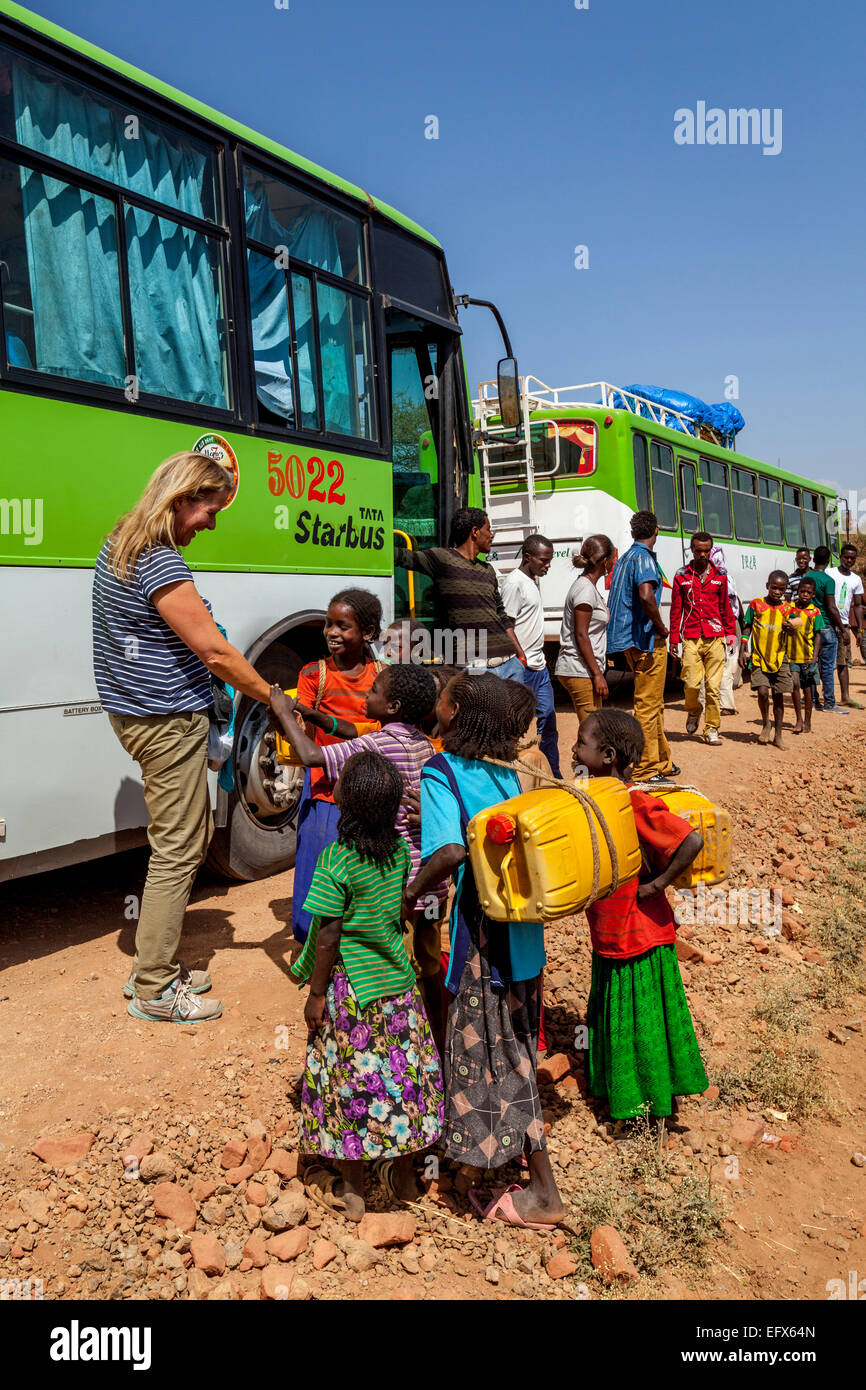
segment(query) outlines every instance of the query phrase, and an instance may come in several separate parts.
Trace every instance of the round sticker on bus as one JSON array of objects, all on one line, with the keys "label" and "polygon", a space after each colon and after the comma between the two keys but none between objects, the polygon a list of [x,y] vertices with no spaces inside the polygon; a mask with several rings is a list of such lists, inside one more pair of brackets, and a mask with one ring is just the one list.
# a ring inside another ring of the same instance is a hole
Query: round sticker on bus
[{"label": "round sticker on bus", "polygon": [[200,436],[192,447],[193,452],[203,453],[225,468],[233,475],[234,485],[228,500],[226,507],[230,506],[237,496],[239,485],[239,468],[237,458],[231,446],[223,436],[213,433],[207,433]]}]

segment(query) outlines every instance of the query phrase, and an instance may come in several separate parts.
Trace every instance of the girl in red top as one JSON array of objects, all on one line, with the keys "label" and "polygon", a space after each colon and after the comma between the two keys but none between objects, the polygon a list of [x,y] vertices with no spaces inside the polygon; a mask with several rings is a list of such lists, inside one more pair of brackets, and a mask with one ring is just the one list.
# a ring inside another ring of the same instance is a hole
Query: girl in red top
[{"label": "girl in red top", "polygon": [[[670,812],[658,798],[631,787],[631,797],[644,864],[642,874],[586,908],[593,950],[591,988],[587,1019],[589,1032],[587,1082],[590,1093],[608,1102],[612,1119],[625,1120],[648,1114],[652,1118],[671,1116],[675,1096],[701,1093],[708,1085],[685,995],[675,949],[675,918],[664,889],[683,873],[702,847],[702,838],[686,821]],[[644,735],[637,720],[622,711],[605,708],[593,713],[580,725],[572,756],[594,776],[615,776],[628,783],[643,750]]]},{"label": "girl in red top", "polygon": [[[303,716],[308,735],[321,745],[349,738],[380,728],[366,719],[366,697],[382,664],[374,658],[369,644],[379,637],[382,615],[381,601],[371,592],[363,589],[344,589],[331,598],[323,630],[329,656],[322,662],[314,661],[303,667],[298,677],[296,710]],[[303,910],[320,852],[336,841],[340,813],[333,800],[333,785],[320,767],[307,770],[298,816],[297,846],[292,897],[293,934],[297,941],[305,941],[311,927],[311,914]]]}]

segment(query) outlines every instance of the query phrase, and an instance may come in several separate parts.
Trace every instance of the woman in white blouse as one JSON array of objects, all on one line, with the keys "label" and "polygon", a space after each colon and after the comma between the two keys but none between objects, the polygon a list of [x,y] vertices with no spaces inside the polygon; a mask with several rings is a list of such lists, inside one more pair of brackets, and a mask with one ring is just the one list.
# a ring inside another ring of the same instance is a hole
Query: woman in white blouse
[{"label": "woman in white blouse", "polygon": [[607,633],[609,614],[607,603],[598,586],[600,579],[611,572],[614,562],[614,547],[610,537],[595,533],[584,540],[579,554],[573,556],[573,565],[582,572],[570,587],[565,601],[560,638],[560,653],[555,666],[555,674],[569,694],[580,723],[600,705],[609,693],[605,677]]}]

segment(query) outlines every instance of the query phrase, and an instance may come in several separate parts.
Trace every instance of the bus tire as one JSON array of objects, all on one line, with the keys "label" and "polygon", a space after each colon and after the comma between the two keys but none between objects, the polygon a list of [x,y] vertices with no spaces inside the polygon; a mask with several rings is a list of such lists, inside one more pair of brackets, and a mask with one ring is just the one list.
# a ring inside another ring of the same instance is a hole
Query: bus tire
[{"label": "bus tire", "polygon": [[[254,819],[244,801],[236,774],[235,789],[229,794],[226,824],[214,831],[205,863],[207,868],[227,879],[247,882],[262,879],[291,868],[295,861],[297,808],[284,820],[269,827]],[[292,688],[297,682],[297,675],[302,662],[295,652],[279,643],[266,650],[255,663],[256,670],[265,680],[279,684],[283,688]],[[236,727],[242,732],[245,720],[255,704],[244,696],[238,708]]]}]

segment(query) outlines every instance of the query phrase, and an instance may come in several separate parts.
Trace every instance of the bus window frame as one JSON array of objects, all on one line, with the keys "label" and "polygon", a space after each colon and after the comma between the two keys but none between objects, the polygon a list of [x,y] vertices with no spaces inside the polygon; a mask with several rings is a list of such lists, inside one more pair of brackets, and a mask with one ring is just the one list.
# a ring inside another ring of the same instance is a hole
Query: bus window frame
[{"label": "bus window frame", "polygon": [[[745,544],[763,545],[758,475],[756,471],[736,464],[732,464],[729,471],[729,489],[731,500],[731,514],[734,533],[734,539]],[[735,491],[745,496],[753,496],[756,506],[756,522],[758,534],[754,537],[741,536],[737,528],[737,523],[733,500]],[[734,471],[750,476],[754,482],[755,490],[753,494],[743,493],[741,489],[735,488],[733,476]]]},{"label": "bus window frame", "polygon": [[2,299],[0,303],[0,381],[4,388],[18,387],[28,393],[73,399],[135,411],[142,402],[146,408],[137,413],[175,416],[230,425],[237,420],[237,380],[233,370],[234,302],[229,250],[230,232],[226,227],[174,209],[142,195],[132,194],[112,183],[0,137],[0,158],[16,167],[32,170],[103,199],[114,207],[121,313],[126,377],[135,377],[135,341],[129,285],[126,210],[132,207],[205,236],[219,244],[226,341],[226,362],[230,404],[229,408],[209,406],[142,390],[134,402],[127,399],[123,388],[11,365],[8,360]]},{"label": "bus window frame", "polygon": [[644,479],[646,491],[646,510],[652,510],[652,498],[649,439],[644,430],[632,429],[632,474],[635,484],[635,497],[638,510],[641,510],[641,499],[638,493],[635,451],[635,441],[639,439],[644,447]]},{"label": "bus window frame", "polygon": [[[762,536],[762,544],[776,548],[785,548],[785,536],[781,480],[765,473],[758,473],[759,496],[758,497]],[[765,527],[763,513],[763,506],[765,502],[776,505],[778,512],[778,520],[779,540],[775,541],[763,539]],[[778,494],[774,497],[761,495],[761,483],[775,486]]]},{"label": "bus window frame", "polygon": [[[678,495],[681,536],[685,539],[684,521],[685,515],[695,515],[695,525],[692,529],[691,535],[702,529],[701,518],[701,504],[696,461],[687,457],[676,455],[676,476],[678,487]],[[696,505],[695,513],[685,509],[683,493],[683,476],[686,468],[691,469]]]},{"label": "bus window frame", "polygon": [[[822,494],[811,487],[807,489],[801,489],[801,512],[803,520],[804,542],[812,551],[818,546],[828,545],[824,511],[822,504]],[[818,522],[818,540],[813,544],[806,535],[806,514],[816,515]],[[818,504],[817,509],[805,508],[805,496],[812,496]]]},{"label": "bus window frame", "polygon": [[[679,517],[678,493],[675,454],[673,446],[667,441],[656,438],[650,435],[649,460],[649,476],[651,492],[651,508],[659,521],[659,532],[672,535],[679,534],[681,529]],[[675,518],[673,523],[669,525],[662,525],[656,509],[655,490],[653,483],[653,475],[655,471],[670,477]],[[666,449],[670,455],[671,465],[671,473],[666,475],[662,469],[654,470],[652,464],[652,450],[655,445],[656,450]]]},{"label": "bus window frame", "polygon": [[[698,481],[701,492],[704,486],[721,489],[719,484],[704,481],[700,475],[701,464],[705,462],[709,464],[715,464],[725,469],[726,483],[725,489],[727,494],[729,518],[729,530],[725,532],[716,527],[711,528],[714,539],[734,540],[734,526],[730,467],[728,461],[717,459],[710,455],[698,454]],[[703,518],[703,499],[702,497],[701,512]]]},{"label": "bus window frame", "polygon": [[[136,402],[127,401],[122,388],[10,366],[7,358],[4,315],[0,303],[0,389],[186,423],[220,425],[247,436],[281,439],[373,459],[391,458],[390,411],[383,365],[387,350],[382,296],[379,292],[371,212],[355,198],[262,147],[251,143],[153,90],[43,36],[0,13],[0,39],[13,50],[113,100],[135,105],[135,112],[216,147],[222,222],[201,220],[86,173],[0,136],[0,155],[17,165],[22,163],[117,203],[131,204],[220,240],[226,327],[226,364],[231,403],[229,410],[142,392]],[[367,290],[371,296],[370,320],[374,398],[378,422],[378,441],[331,433],[282,428],[275,422],[256,423],[254,366],[251,348],[251,318],[246,265],[247,241],[243,209],[241,160],[246,159],[362,222],[368,283],[364,288],[348,281],[351,291]],[[466,467],[459,467],[463,491],[473,464],[468,409],[457,389],[461,446],[458,457],[468,448]],[[124,263],[120,298],[128,310],[129,290]],[[441,323],[457,338],[462,332],[455,318]],[[131,321],[123,321],[124,336],[131,345]],[[427,242],[403,228],[410,241]],[[443,277],[448,288],[448,270],[443,256]],[[119,217],[118,241],[125,230]]]},{"label": "bus window frame", "polygon": [[[782,501],[783,533],[786,548],[802,548],[806,547],[805,532],[805,523],[802,498],[803,489],[799,484],[789,483],[782,481],[781,485]],[[800,525],[800,539],[790,540],[788,536],[788,522],[786,511],[788,507],[798,510]],[[786,499],[786,489],[791,489],[799,498],[798,502],[789,503]]]}]

